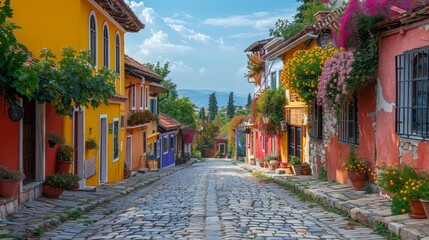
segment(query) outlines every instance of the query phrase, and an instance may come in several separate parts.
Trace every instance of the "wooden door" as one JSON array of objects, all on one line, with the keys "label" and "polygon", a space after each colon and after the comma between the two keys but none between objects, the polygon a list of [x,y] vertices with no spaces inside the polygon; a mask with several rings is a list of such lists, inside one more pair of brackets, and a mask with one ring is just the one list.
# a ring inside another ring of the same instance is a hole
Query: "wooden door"
[{"label": "wooden door", "polygon": [[300,127],[289,125],[288,128],[288,157],[292,155],[297,157],[300,159],[301,159],[302,147],[302,128]]},{"label": "wooden door", "polygon": [[35,127],[36,123],[35,114],[35,104],[34,102],[23,99],[24,116],[23,119],[23,171],[25,175],[24,184],[27,184],[35,181],[35,172],[36,168],[35,153],[35,143],[36,145],[35,136]]}]

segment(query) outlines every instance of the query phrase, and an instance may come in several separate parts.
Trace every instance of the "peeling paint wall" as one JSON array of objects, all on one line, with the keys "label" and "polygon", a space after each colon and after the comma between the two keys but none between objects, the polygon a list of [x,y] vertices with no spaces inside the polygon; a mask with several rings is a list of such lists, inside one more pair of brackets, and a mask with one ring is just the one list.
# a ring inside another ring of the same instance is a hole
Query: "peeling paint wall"
[{"label": "peeling paint wall", "polygon": [[399,163],[405,163],[419,170],[429,171],[429,165],[426,159],[429,157],[429,143],[411,139],[401,138],[397,135],[395,128],[395,118],[396,84],[395,61],[395,56],[412,49],[428,46],[429,44],[428,24],[406,29],[403,34],[399,34],[399,30],[382,34],[379,41],[379,65],[377,90],[377,119],[376,123],[377,129],[376,135],[377,153],[376,159],[378,163],[392,164]]}]

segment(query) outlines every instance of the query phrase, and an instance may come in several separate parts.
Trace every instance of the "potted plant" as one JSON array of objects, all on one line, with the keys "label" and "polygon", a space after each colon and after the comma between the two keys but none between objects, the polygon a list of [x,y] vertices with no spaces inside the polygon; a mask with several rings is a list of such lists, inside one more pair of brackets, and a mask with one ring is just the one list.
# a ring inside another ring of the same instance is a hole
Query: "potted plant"
[{"label": "potted plant", "polygon": [[420,202],[421,202],[425,212],[427,218],[429,219],[429,181],[427,181],[423,183],[421,187],[422,192]]},{"label": "potted plant", "polygon": [[269,165],[272,170],[273,170],[279,167],[279,160],[278,162],[279,155],[276,153],[269,153],[271,154],[267,154],[264,158],[265,161],[269,162]]},{"label": "potted plant", "polygon": [[351,181],[352,185],[355,190],[359,190],[363,188],[365,185],[365,181],[368,169],[368,168],[367,164],[365,160],[357,157],[355,153],[354,147],[351,147],[345,163],[343,165],[348,175],[349,180]]},{"label": "potted plant", "polygon": [[293,170],[295,175],[301,175],[302,173],[301,160],[296,156],[290,155],[289,158],[289,164],[292,165]]},{"label": "potted plant", "polygon": [[96,149],[98,148],[98,144],[96,143],[95,139],[91,138],[88,138],[85,142],[87,150],[88,149]]},{"label": "potted plant", "polygon": [[58,199],[65,189],[69,189],[72,190],[78,183],[79,179],[76,175],[72,174],[51,174],[46,177],[46,178],[43,185],[43,195],[49,198],[53,198]]},{"label": "potted plant", "polygon": [[57,160],[58,168],[58,173],[69,173],[70,171],[73,160],[74,151],[72,147],[70,145],[64,144],[66,145],[61,145],[58,151],[56,156]]},{"label": "potted plant", "polygon": [[405,182],[405,184],[401,190],[400,190],[398,195],[399,199],[400,199],[404,201],[409,201],[411,212],[407,214],[413,218],[421,218],[419,219],[426,218],[426,216],[425,211],[422,203],[420,200],[429,189],[426,188],[424,184],[423,180],[409,179],[409,180]]},{"label": "potted plant", "polygon": [[305,162],[301,164],[302,172],[303,175],[310,175],[311,171],[310,164],[306,162]]},{"label": "potted plant", "polygon": [[47,134],[48,144],[50,148],[54,148],[56,144],[60,144],[60,145],[64,143],[64,139],[59,135],[56,133],[52,132]]},{"label": "potted plant", "polygon": [[20,181],[24,178],[24,174],[20,171],[15,170],[11,170],[4,167],[0,167],[0,196],[4,198],[8,198],[19,195],[19,185]]}]

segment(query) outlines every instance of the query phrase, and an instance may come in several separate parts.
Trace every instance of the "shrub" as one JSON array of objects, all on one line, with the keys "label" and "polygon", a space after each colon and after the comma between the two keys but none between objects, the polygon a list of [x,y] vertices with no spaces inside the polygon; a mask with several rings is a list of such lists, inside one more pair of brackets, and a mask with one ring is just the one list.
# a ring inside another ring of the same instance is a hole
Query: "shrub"
[{"label": "shrub", "polygon": [[277,153],[271,153],[264,156],[264,161],[277,160],[279,159],[279,154]]},{"label": "shrub", "polygon": [[298,157],[291,155],[290,154],[288,163],[291,165],[300,165],[301,163],[301,161]]},{"label": "shrub", "polygon": [[74,151],[72,147],[70,145],[64,144],[66,145],[61,145],[57,153],[56,157],[58,161],[72,162],[73,160]]},{"label": "shrub", "polygon": [[377,176],[378,186],[382,187],[386,192],[390,193],[395,196],[402,190],[408,181],[415,180],[427,180],[427,173],[420,173],[411,167],[407,165],[403,164],[398,164],[394,166],[389,165],[387,166],[379,167],[380,171]]},{"label": "shrub", "polygon": [[98,145],[94,139],[93,138],[89,138],[89,139],[85,141],[86,147],[89,149],[95,149],[99,146]]},{"label": "shrub", "polygon": [[220,158],[222,155],[221,151],[219,150],[217,151],[215,156],[218,158]]}]

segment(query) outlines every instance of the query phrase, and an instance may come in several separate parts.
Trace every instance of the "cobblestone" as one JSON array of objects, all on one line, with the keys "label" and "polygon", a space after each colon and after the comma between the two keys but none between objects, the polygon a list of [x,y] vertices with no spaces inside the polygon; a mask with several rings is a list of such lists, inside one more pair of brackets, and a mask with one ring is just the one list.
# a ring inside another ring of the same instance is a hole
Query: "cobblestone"
[{"label": "cobblestone", "polygon": [[109,203],[95,208],[75,221],[67,222],[59,227],[43,234],[40,239],[49,239],[61,236],[70,236],[74,239],[216,239],[383,239],[370,229],[355,223],[352,228],[347,228],[349,220],[316,206],[309,208],[307,204],[297,199],[284,189],[275,184],[270,184],[258,181],[253,178],[245,171],[225,160],[206,160],[168,176],[164,177],[149,187],[136,191],[125,198],[116,199]]}]

